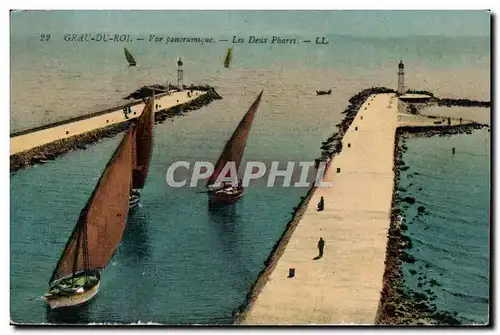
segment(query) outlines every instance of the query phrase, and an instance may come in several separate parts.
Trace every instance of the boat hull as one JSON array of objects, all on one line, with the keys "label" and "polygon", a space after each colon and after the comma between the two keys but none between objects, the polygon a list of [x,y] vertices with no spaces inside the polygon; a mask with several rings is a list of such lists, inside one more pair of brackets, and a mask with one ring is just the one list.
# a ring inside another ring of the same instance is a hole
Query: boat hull
[{"label": "boat hull", "polygon": [[134,192],[136,193],[131,192],[129,196],[129,211],[132,211],[141,206],[140,205],[141,196],[139,192]]},{"label": "boat hull", "polygon": [[56,309],[68,307],[73,307],[78,306],[84,304],[92,299],[99,291],[100,281],[97,284],[81,293],[77,293],[67,296],[53,296],[46,298],[48,304],[51,309]]},{"label": "boat hull", "polygon": [[225,191],[211,192],[208,193],[209,199],[210,202],[216,204],[231,204],[235,203],[242,197],[243,193],[243,188],[240,189],[239,188],[236,192],[232,192],[230,193]]},{"label": "boat hull", "polygon": [[133,211],[134,210],[138,207],[140,207],[141,203],[141,196],[139,195],[130,195],[129,198],[129,202],[128,200],[129,206],[129,211]]}]

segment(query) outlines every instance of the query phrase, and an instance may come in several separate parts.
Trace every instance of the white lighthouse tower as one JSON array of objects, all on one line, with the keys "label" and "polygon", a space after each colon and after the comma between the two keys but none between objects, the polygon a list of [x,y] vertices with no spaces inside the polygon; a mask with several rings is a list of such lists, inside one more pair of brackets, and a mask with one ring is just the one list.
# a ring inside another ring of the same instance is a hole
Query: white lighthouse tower
[{"label": "white lighthouse tower", "polygon": [[183,89],[183,63],[180,57],[177,63],[178,68],[177,69],[177,86],[180,91],[184,90]]},{"label": "white lighthouse tower", "polygon": [[405,92],[404,73],[404,65],[402,61],[402,59],[398,65],[398,90],[397,88],[398,95],[403,95]]}]

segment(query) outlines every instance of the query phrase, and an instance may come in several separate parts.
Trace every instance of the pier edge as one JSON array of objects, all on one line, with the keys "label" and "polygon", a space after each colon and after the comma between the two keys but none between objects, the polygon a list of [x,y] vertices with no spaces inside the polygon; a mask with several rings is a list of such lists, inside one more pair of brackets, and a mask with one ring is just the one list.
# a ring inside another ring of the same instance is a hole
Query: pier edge
[{"label": "pier edge", "polygon": [[[94,130],[88,132],[52,142],[21,152],[14,154],[10,156],[10,173],[14,173],[24,168],[38,164],[42,164],[61,156],[71,151],[84,149],[104,138],[110,138],[124,131],[128,126],[130,121],[126,121]],[[155,117],[155,123],[163,123],[163,121],[176,115],[175,111],[179,109],[186,111],[190,111],[199,109],[211,103],[211,102],[222,98],[213,87],[207,86],[196,86],[196,88],[203,88],[206,93],[184,104],[156,112]],[[43,128],[49,128],[47,125]]]},{"label": "pier edge", "polygon": [[[251,310],[255,301],[262,290],[282,255],[308,204],[316,188],[312,186],[305,196],[301,197],[301,200],[294,210],[292,218],[288,223],[284,231],[270,252],[269,256],[264,262],[264,268],[263,268],[250,288],[245,302],[233,311],[233,324],[240,325],[245,322],[246,317]],[[372,87],[363,90],[352,96],[349,100],[349,106],[340,114],[345,114],[344,119],[336,126],[340,130],[334,133],[323,142],[321,147],[322,155],[317,161],[327,161],[327,166],[333,157],[342,151],[342,147],[341,142],[344,135],[356,116],[359,110],[368,97],[374,94],[385,93],[394,93],[394,90],[384,87]]]}]

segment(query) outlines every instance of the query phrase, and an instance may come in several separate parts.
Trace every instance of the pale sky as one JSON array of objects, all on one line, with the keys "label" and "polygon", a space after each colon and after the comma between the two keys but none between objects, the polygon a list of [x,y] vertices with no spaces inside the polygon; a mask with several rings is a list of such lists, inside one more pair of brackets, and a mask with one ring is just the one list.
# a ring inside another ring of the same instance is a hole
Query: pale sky
[{"label": "pale sky", "polygon": [[241,34],[245,35],[272,34],[304,35],[319,34],[387,37],[400,36],[429,35],[460,36],[490,36],[490,13],[486,11],[160,11],[82,11],[23,11],[11,13],[11,32],[13,36],[26,35],[37,35],[42,32],[57,33],[111,32],[116,33],[167,33],[181,35],[211,36]]}]

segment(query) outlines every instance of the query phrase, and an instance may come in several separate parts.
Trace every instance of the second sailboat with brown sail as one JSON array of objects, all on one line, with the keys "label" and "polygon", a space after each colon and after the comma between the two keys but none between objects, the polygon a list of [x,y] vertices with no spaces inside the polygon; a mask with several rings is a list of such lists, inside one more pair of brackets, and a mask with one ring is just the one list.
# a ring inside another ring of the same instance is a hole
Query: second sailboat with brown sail
[{"label": "second sailboat with brown sail", "polygon": [[126,59],[129,64],[129,66],[136,66],[136,61],[129,50],[125,47],[124,48],[124,52]]},{"label": "second sailboat with brown sail", "polygon": [[[240,122],[238,126],[225,146],[224,149],[215,166],[213,174],[208,178],[207,185],[209,198],[212,203],[229,204],[238,201],[243,194],[243,187],[240,182],[235,185],[231,184],[227,185],[225,184],[217,185],[217,181],[227,163],[231,162],[235,164],[236,171],[238,171],[243,155],[250,130],[257,110],[263,93],[262,90]],[[228,177],[227,173],[224,177]]]},{"label": "second sailboat with brown sail", "polygon": [[231,64],[232,60],[232,48],[228,48],[227,51],[224,61],[224,66],[225,68],[229,68]]},{"label": "second sailboat with brown sail", "polygon": [[111,158],[86,205],[81,212],[77,223],[66,245],[49,282],[50,289],[45,297],[51,309],[74,306],[82,304],[89,300],[99,292],[100,276],[99,270],[105,268],[120,243],[125,228],[129,205],[129,192],[131,184],[132,164],[132,147],[136,131],[131,126]]},{"label": "second sailboat with brown sail", "polygon": [[133,161],[132,188],[131,186],[129,201],[131,210],[135,209],[140,203],[140,192],[144,185],[148,175],[153,143],[153,130],[155,114],[155,98],[153,91],[153,94],[146,103],[142,113],[137,122],[135,141],[133,147]]}]

